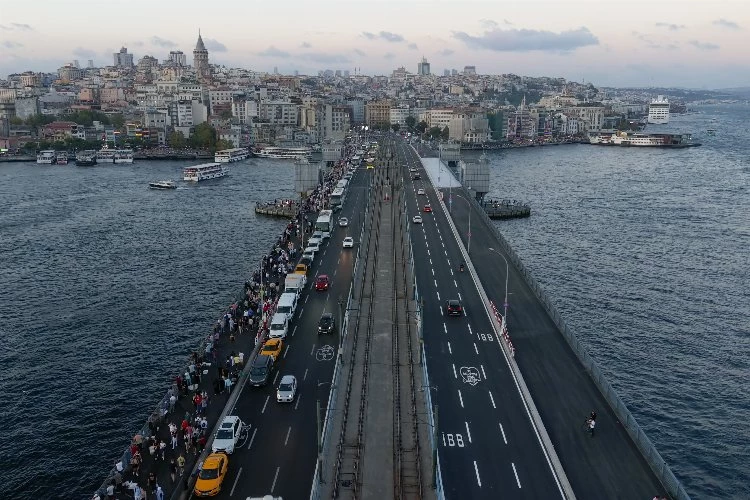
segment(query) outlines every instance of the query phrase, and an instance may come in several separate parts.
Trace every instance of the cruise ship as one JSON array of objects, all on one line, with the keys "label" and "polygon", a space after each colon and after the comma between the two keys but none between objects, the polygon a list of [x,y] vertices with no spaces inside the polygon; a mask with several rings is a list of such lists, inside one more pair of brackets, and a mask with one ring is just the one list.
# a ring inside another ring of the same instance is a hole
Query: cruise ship
[{"label": "cruise ship", "polygon": [[228,174],[228,168],[221,163],[212,163],[202,164],[185,168],[183,172],[185,182],[186,181],[190,181],[195,182],[223,177]]},{"label": "cruise ship", "polygon": [[248,148],[235,148],[231,149],[228,149],[216,151],[215,156],[215,162],[224,163],[231,163],[247,159],[250,155]]},{"label": "cruise ship", "polygon": [[281,159],[295,159],[301,157],[309,157],[312,152],[310,148],[304,147],[282,147],[268,146],[266,147],[256,148],[253,152],[254,155],[258,157]]},{"label": "cruise ship", "polygon": [[134,157],[132,149],[115,149],[113,155],[113,161],[115,164],[124,163],[133,163]]},{"label": "cruise ship", "polygon": [[36,161],[37,164],[53,164],[56,162],[57,154],[54,150],[42,150],[37,154]]},{"label": "cruise ship", "polygon": [[594,134],[589,137],[590,143],[596,145],[630,147],[650,147],[673,148],[682,148],[699,146],[702,144],[693,142],[691,134],[651,134],[639,132],[627,132],[619,131],[613,134]]},{"label": "cruise ship", "polygon": [[652,124],[665,124],[669,123],[670,113],[670,108],[669,101],[662,95],[658,95],[656,99],[651,102],[647,119],[647,123]]}]

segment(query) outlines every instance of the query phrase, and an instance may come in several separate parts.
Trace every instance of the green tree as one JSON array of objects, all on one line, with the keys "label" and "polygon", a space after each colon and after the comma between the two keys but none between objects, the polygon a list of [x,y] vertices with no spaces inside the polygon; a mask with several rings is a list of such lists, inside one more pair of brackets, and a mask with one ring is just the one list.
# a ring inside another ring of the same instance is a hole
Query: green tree
[{"label": "green tree", "polygon": [[12,125],[22,125],[23,123],[23,119],[19,118],[21,117],[14,116],[9,119],[9,123]]},{"label": "green tree", "polygon": [[397,133],[398,132],[400,128],[400,124],[399,123],[395,123],[391,125],[391,129],[395,132]]},{"label": "green tree", "polygon": [[449,130],[448,126],[445,126],[443,130],[441,132],[441,138],[444,140],[448,140],[449,138]]},{"label": "green tree", "polygon": [[110,124],[117,129],[122,129],[124,125],[124,118],[122,114],[113,114],[115,115],[110,115],[109,120]]},{"label": "green tree", "polygon": [[413,116],[408,116],[405,121],[406,123],[407,129],[409,132],[413,132],[416,124],[416,118]]},{"label": "green tree", "polygon": [[233,143],[232,142],[228,140],[220,139],[216,144],[216,149],[218,150],[231,149],[235,147]]},{"label": "green tree", "polygon": [[430,128],[428,132],[429,136],[433,139],[436,139],[440,137],[442,132],[440,128],[436,126],[430,127]]},{"label": "green tree", "polygon": [[211,150],[215,149],[217,141],[217,134],[215,129],[211,125],[206,122],[196,125],[189,141],[192,146],[198,149]]},{"label": "green tree", "polygon": [[179,131],[174,131],[169,135],[168,139],[168,143],[170,147],[177,149],[181,149],[185,147],[187,143],[183,133]]},{"label": "green tree", "polygon": [[427,129],[428,125],[427,125],[426,121],[421,121],[416,125],[416,129],[420,134],[424,134]]}]

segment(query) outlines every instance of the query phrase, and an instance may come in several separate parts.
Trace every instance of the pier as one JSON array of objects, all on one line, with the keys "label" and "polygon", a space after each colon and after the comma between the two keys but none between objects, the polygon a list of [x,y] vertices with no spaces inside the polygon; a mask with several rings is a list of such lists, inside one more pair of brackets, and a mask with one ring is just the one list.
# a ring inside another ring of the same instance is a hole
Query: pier
[{"label": "pier", "polygon": [[502,200],[484,199],[480,204],[487,215],[490,219],[508,219],[529,217],[531,213],[530,205],[516,200]]},{"label": "pier", "polygon": [[257,202],[255,206],[255,213],[258,214],[287,218],[294,218],[297,214],[299,205],[293,201],[288,200],[282,203],[275,202],[267,202],[265,203]]}]

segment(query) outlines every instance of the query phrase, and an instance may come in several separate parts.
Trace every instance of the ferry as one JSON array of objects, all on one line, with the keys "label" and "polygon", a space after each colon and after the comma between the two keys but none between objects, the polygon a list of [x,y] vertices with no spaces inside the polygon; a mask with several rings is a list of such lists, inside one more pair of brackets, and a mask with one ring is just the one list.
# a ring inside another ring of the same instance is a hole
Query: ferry
[{"label": "ferry", "polygon": [[36,164],[54,164],[56,161],[57,155],[54,150],[43,150],[38,153],[36,159]]},{"label": "ferry", "polygon": [[268,146],[266,147],[256,148],[253,152],[254,155],[258,157],[281,159],[295,159],[301,157],[310,157],[312,152],[311,148],[303,147],[282,147]]},{"label": "ferry", "polygon": [[692,138],[691,134],[650,134],[639,132],[627,132],[619,131],[613,134],[594,134],[590,135],[589,140],[590,144],[609,146],[636,147],[657,147],[680,148],[700,146],[702,144],[692,142]]},{"label": "ferry", "polygon": [[165,180],[159,181],[149,183],[149,189],[163,190],[176,189],[177,187],[173,181],[169,180]]},{"label": "ferry", "polygon": [[77,152],[75,160],[77,166],[92,166],[97,164],[97,155],[96,151],[90,150]]},{"label": "ferry", "polygon": [[132,149],[116,149],[113,153],[113,161],[115,164],[122,163],[133,163],[134,158]]},{"label": "ferry", "polygon": [[199,182],[197,181],[207,180],[224,177],[228,174],[228,168],[221,163],[212,163],[202,164],[185,168],[183,172],[185,181]]},{"label": "ferry", "polygon": [[228,149],[216,151],[214,161],[221,163],[231,163],[247,159],[250,155],[248,148],[234,148],[232,149]]},{"label": "ferry", "polygon": [[68,163],[68,155],[67,151],[63,152],[58,152],[56,156],[56,164],[60,165],[64,165]]},{"label": "ferry", "polygon": [[115,155],[115,150],[109,148],[105,146],[96,153],[97,161],[99,163],[114,163]]},{"label": "ferry", "polygon": [[668,99],[662,95],[658,95],[656,99],[651,102],[647,119],[647,123],[652,124],[668,124],[670,116],[670,105]]}]

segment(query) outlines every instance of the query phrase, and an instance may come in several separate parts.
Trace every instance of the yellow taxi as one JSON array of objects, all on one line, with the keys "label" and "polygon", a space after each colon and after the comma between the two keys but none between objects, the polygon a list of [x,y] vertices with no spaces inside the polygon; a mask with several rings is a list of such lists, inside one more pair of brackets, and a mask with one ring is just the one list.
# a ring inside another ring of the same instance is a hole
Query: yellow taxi
[{"label": "yellow taxi", "polygon": [[276,361],[281,353],[283,346],[283,342],[281,338],[271,338],[265,342],[260,352],[260,354],[271,356]]},{"label": "yellow taxi", "polygon": [[220,491],[227,472],[229,459],[227,455],[218,451],[209,455],[204,461],[196,481],[194,488],[194,494],[201,497],[217,495]]},{"label": "yellow taxi", "polygon": [[296,265],[294,272],[296,274],[307,275],[308,270],[308,266],[304,264],[301,263]]}]

